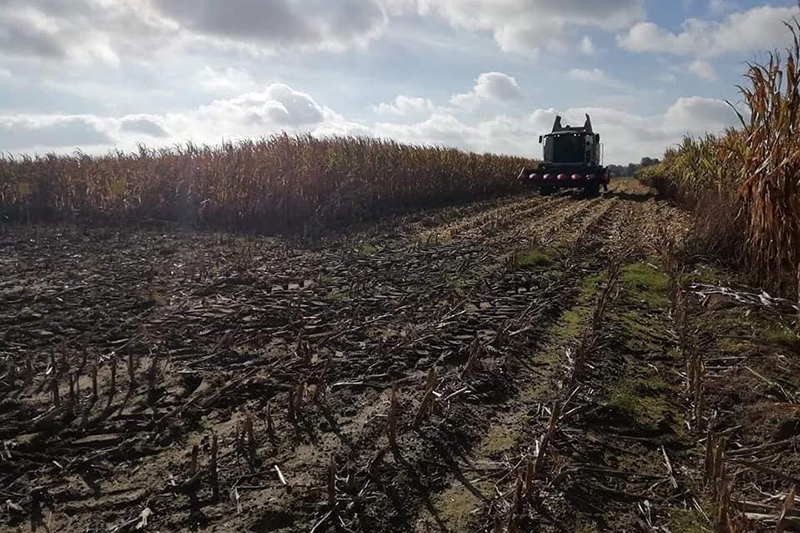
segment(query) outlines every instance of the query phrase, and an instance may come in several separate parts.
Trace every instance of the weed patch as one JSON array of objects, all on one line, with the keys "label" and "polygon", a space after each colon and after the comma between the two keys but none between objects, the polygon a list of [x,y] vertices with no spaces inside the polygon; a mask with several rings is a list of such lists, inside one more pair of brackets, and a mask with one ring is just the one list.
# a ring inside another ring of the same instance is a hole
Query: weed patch
[{"label": "weed patch", "polygon": [[376,253],[378,250],[374,245],[364,244],[359,247],[358,252],[360,256],[368,257]]},{"label": "weed patch", "polygon": [[648,432],[680,434],[677,422],[679,415],[674,408],[668,401],[669,385],[659,378],[631,378],[621,381],[611,389],[608,404],[616,413],[638,427]]},{"label": "weed patch", "polygon": [[708,531],[705,519],[696,511],[687,509],[687,510],[674,509],[669,511],[667,518],[669,525],[669,530],[675,533],[704,533]]},{"label": "weed patch", "polygon": [[778,327],[769,329],[764,332],[763,338],[766,342],[788,348],[795,350],[800,350],[800,337],[794,332],[786,328],[776,328]]},{"label": "weed patch", "polygon": [[669,307],[669,301],[667,295],[669,284],[669,278],[665,273],[646,263],[636,263],[627,267],[624,271],[622,277],[622,281],[628,290],[630,297],[636,300],[643,301],[656,308],[664,308]]},{"label": "weed patch", "polygon": [[553,262],[551,256],[542,250],[536,247],[531,247],[515,251],[511,259],[512,263],[516,268],[535,267],[550,266]]}]

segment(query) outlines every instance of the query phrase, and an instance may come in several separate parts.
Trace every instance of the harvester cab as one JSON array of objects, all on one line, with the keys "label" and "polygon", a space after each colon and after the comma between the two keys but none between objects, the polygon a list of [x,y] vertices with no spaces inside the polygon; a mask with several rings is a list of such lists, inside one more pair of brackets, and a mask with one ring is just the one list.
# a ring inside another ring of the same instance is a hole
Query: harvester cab
[{"label": "harvester cab", "polygon": [[562,188],[581,188],[591,195],[598,194],[602,185],[606,190],[610,179],[608,169],[602,166],[602,146],[600,142],[600,135],[594,132],[590,117],[586,114],[586,121],[583,127],[563,126],[561,116],[556,117],[551,133],[539,137],[539,142],[544,146],[544,161],[536,168],[523,168],[518,178],[527,185],[535,187],[544,195],[551,194],[554,190]]}]

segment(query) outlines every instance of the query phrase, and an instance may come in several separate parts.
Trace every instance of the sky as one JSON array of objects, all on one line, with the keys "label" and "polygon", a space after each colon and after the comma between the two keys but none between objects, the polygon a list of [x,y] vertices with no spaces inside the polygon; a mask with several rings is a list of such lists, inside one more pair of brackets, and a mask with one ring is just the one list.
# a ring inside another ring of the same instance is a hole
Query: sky
[{"label": "sky", "polygon": [[566,116],[565,123],[578,124],[588,112],[604,143],[606,163],[622,164],[659,155],[686,134],[700,135],[737,124],[736,115],[726,102],[741,106],[736,84],[743,84],[748,61],[763,57],[764,51],[788,46],[790,33],[782,22],[800,13],[796,0],[761,2],[750,0],[0,0],[0,151],[11,155],[83,152],[99,155],[113,149],[134,150],[139,144],[158,148],[188,141],[211,144],[265,136],[282,131],[294,134],[373,136],[418,144],[452,146],[467,150],[539,157],[538,135],[549,131],[556,113]]}]

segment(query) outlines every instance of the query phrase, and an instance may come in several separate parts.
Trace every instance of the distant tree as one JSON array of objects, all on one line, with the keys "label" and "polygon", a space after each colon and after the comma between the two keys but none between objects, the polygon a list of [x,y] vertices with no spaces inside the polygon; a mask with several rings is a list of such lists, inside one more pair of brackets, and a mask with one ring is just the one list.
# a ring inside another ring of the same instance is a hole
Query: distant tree
[{"label": "distant tree", "polygon": [[620,165],[609,165],[608,167],[610,172],[614,175],[617,176],[621,176],[623,175],[625,171],[625,167],[624,167]]},{"label": "distant tree", "polygon": [[627,165],[608,165],[609,170],[616,176],[632,176],[641,168],[652,166],[657,164],[660,162],[658,158],[643,157],[639,163],[630,163]]}]

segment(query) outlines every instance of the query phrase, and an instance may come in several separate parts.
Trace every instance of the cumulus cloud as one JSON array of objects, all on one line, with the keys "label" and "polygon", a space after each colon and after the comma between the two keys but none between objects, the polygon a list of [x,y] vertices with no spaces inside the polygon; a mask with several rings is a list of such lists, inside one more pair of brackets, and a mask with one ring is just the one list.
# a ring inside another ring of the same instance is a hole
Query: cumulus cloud
[{"label": "cumulus cloud", "polygon": [[268,51],[304,48],[330,48],[339,49],[363,44],[379,33],[387,23],[384,7],[375,0],[230,0],[223,2],[216,0],[151,0],[157,9],[166,17],[187,31],[227,43],[248,45],[259,51]]},{"label": "cumulus cloud", "polygon": [[12,152],[32,147],[61,148],[67,147],[71,149],[101,145],[108,145],[113,143],[113,138],[103,129],[102,120],[94,116],[80,115],[65,116],[53,115],[27,116],[20,115],[18,116],[0,116],[0,150]]},{"label": "cumulus cloud", "polygon": [[784,26],[784,22],[797,14],[797,8],[762,6],[742,12],[732,13],[719,22],[696,19],[687,19],[682,25],[682,31],[678,33],[671,32],[651,22],[636,23],[626,34],[618,36],[618,44],[629,51],[636,52],[662,52],[676,55],[714,58],[729,54],[739,54],[782,46],[787,42],[788,29]]},{"label": "cumulus cloud", "polygon": [[0,46],[3,50],[4,59],[14,58],[57,61],[70,60],[80,63],[88,63],[98,61],[114,65],[119,63],[121,53],[138,53],[163,43],[170,36],[174,35],[178,28],[156,14],[146,1],[128,0],[73,0],[69,2],[54,0],[4,0],[3,8],[0,12]]},{"label": "cumulus cloud", "polygon": [[372,130],[377,137],[389,138],[408,143],[417,144],[464,147],[476,146],[477,140],[475,128],[468,126],[452,115],[438,113],[433,115],[424,121],[410,124],[384,123],[375,124]]},{"label": "cumulus cloud", "polygon": [[[684,133],[691,132],[716,132],[721,131],[728,127],[739,125],[738,120],[728,103],[721,100],[696,96],[694,97],[680,97],[664,116],[664,121],[663,125],[668,131]],[[747,110],[739,109],[744,115]]]},{"label": "cumulus cloud", "polygon": [[157,138],[163,138],[168,137],[169,133],[165,128],[162,118],[151,115],[130,115],[121,119],[119,128],[120,132],[125,133],[142,134]]},{"label": "cumulus cloud", "polygon": [[344,49],[364,44],[382,32],[387,22],[385,8],[376,0],[214,0],[24,0],[3,0],[3,7],[0,11],[0,45],[5,59],[13,58],[58,61],[70,60],[81,63],[101,62],[117,66],[124,55],[147,57],[152,50],[194,41],[225,47],[240,47],[256,53],[269,53],[286,50]]},{"label": "cumulus cloud", "polygon": [[177,140],[195,140],[199,142],[216,143],[224,138],[229,139],[260,137],[277,131],[300,132],[313,132],[328,121],[338,121],[343,120],[331,110],[320,105],[309,95],[282,84],[272,84],[263,91],[248,93],[231,98],[221,99],[187,112],[168,114],[162,119]]},{"label": "cumulus cloud", "polygon": [[226,139],[257,138],[281,131],[325,135],[369,134],[369,130],[364,126],[350,122],[329,108],[319,104],[309,95],[282,84],[272,84],[262,91],[250,92],[230,98],[223,98],[187,111],[159,114],[137,114],[114,117],[87,115],[0,115],[0,151],[19,153],[45,150],[68,151],[80,146],[96,152],[92,147],[108,148],[112,146],[128,149],[143,141],[149,144],[168,144],[189,141],[214,144]]},{"label": "cumulus cloud", "polygon": [[520,99],[523,94],[519,85],[514,77],[498,72],[490,72],[480,74],[476,81],[474,86],[470,92],[454,95],[451,99],[451,103],[457,106],[471,108],[485,102],[507,102]]},{"label": "cumulus cloud", "polygon": [[[189,141],[214,144],[221,141],[261,137],[282,131],[320,135],[367,135],[393,139],[407,143],[453,146],[467,150],[540,157],[540,146],[534,142],[537,136],[550,129],[557,111],[553,109],[538,109],[523,115],[501,115],[475,122],[454,115],[452,110],[435,106],[425,99],[394,99],[393,107],[424,110],[425,116],[404,115],[406,122],[354,122],[314,100],[311,95],[281,84],[273,84],[263,90],[223,99],[180,113],[126,115],[119,117],[79,115],[0,116],[0,150],[15,153],[53,150],[63,152],[79,147],[88,151],[101,152],[115,146],[124,149],[134,148],[139,141],[158,146]],[[700,134],[720,131],[737,123],[735,114],[724,101],[698,97],[685,97],[679,99],[663,113],[646,116],[629,113],[613,107],[572,108],[561,111],[566,123],[583,124],[584,113],[589,113],[605,144],[608,162],[621,163],[637,161],[643,156],[659,156],[666,146],[679,141],[685,133]],[[510,98],[514,93],[501,93]]]},{"label": "cumulus cloud", "polygon": [[594,45],[586,29],[616,30],[625,28],[643,17],[643,0],[568,0],[557,2],[547,0],[316,0],[116,0],[4,0],[0,16],[0,42],[5,56],[60,61],[67,59],[87,63],[98,61],[116,65],[127,55],[146,57],[153,50],[192,43],[245,49],[255,53],[274,53],[292,50],[342,50],[365,45],[387,29],[389,13],[415,12],[426,17],[437,17],[460,29],[491,32],[502,50],[534,54],[542,49],[573,49],[592,54]]},{"label": "cumulus cloud", "polygon": [[642,18],[644,13],[642,0],[564,0],[560,1],[544,0],[399,0],[386,0],[392,12],[401,12],[415,11],[423,16],[439,16],[455,27],[473,30],[490,31],[502,50],[524,53],[536,53],[543,49],[588,49],[587,43],[583,40],[585,28],[616,30],[625,28]]},{"label": "cumulus cloud", "polygon": [[315,124],[323,121],[325,117],[325,111],[309,95],[295,90],[288,86],[280,84],[270,86],[264,93],[255,94],[252,100],[257,106],[263,102],[263,109],[267,109],[267,116],[277,123],[286,126],[297,126]]},{"label": "cumulus cloud", "polygon": [[[506,103],[520,101],[523,97],[523,92],[515,78],[506,74],[498,72],[487,72],[479,75],[470,91],[451,96],[450,103],[462,110],[473,110],[478,106],[485,103]],[[412,118],[423,116],[435,118],[434,122],[453,112],[455,108],[435,105],[430,99],[398,95],[392,103],[381,103],[370,108],[376,115]]]},{"label": "cumulus cloud", "polygon": [[381,103],[372,107],[373,112],[379,115],[388,115],[401,117],[430,114],[437,110],[437,106],[435,106],[431,100],[423,98],[398,95],[392,103]]},{"label": "cumulus cloud", "polygon": [[533,140],[551,129],[556,114],[562,114],[565,124],[583,124],[585,113],[590,114],[595,128],[601,135],[604,143],[607,163],[626,163],[639,160],[644,156],[659,156],[667,146],[678,143],[685,134],[701,135],[707,132],[718,132],[736,124],[737,118],[724,101],[695,97],[680,98],[664,113],[647,116],[638,115],[607,107],[570,108],[559,112],[553,109],[539,109],[525,116],[513,117],[502,115],[470,126],[448,115],[434,115],[425,121],[409,124],[377,123],[372,130],[377,134],[408,142],[452,145],[479,152],[489,152],[541,157],[541,147]]}]

